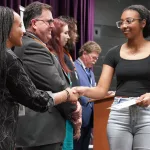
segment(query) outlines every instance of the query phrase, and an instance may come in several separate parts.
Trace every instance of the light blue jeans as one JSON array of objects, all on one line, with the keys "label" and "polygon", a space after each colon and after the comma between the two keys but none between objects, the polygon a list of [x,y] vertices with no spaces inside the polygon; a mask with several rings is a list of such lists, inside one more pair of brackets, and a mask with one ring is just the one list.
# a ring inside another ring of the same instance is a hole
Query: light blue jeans
[{"label": "light blue jeans", "polygon": [[[110,150],[150,150],[150,107],[140,107],[136,105],[131,106],[120,110],[111,110],[108,121],[107,128],[107,134],[109,142]],[[111,105],[113,105],[129,100],[131,100],[131,98],[120,98],[122,99],[115,98],[113,104]]]}]

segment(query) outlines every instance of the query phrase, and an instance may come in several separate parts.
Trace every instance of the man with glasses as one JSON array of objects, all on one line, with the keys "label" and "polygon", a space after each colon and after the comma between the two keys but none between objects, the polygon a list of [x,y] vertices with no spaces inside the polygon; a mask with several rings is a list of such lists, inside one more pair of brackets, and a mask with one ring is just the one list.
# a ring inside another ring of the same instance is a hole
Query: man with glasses
[{"label": "man with glasses", "polygon": [[[23,37],[23,47],[16,47],[14,50],[18,57],[23,60],[25,70],[33,81],[37,88],[48,91],[51,89],[54,93],[62,90],[67,87],[66,79],[63,73],[60,65],[57,60],[50,52],[47,48],[46,43],[50,40],[52,28],[54,27],[52,14],[51,11],[51,6],[43,3],[38,2],[34,2],[29,5],[25,9],[23,21],[26,29],[26,33]],[[49,112],[41,114],[30,110],[31,109],[25,108],[25,115],[20,117],[19,117],[17,133],[17,138],[16,142],[18,147],[23,147],[24,150],[62,150],[62,144],[64,140],[65,136],[65,127],[66,117],[70,117],[72,112],[76,110],[76,104],[64,103],[56,107],[53,107]],[[69,93],[68,96],[69,99]]]},{"label": "man with glasses", "polygon": [[[96,86],[96,84],[94,74],[92,70],[93,65],[97,62],[101,49],[99,45],[96,42],[92,41],[88,41],[83,45],[79,51],[79,58],[74,62],[76,69],[80,85],[82,86],[86,86],[91,87]],[[81,97],[80,98],[80,102],[82,106],[82,120],[81,135],[80,139],[74,141],[74,150],[88,150],[89,143],[90,141],[91,133],[93,125],[93,103],[88,103],[89,98],[83,96]]]}]

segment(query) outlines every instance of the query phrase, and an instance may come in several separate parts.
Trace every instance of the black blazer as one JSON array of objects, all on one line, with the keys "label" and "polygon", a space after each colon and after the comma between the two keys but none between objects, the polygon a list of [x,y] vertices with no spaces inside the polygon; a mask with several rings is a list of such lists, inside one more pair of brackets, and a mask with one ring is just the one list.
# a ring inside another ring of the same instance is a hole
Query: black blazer
[{"label": "black blazer", "polygon": [[[25,115],[26,116],[19,117],[18,127],[17,132],[17,138],[16,140],[17,146],[36,146],[56,143],[61,142],[63,142],[65,135],[65,127],[66,117],[71,116],[69,115],[71,114],[67,112],[72,112],[76,110],[76,106],[74,104],[68,103],[64,103],[50,109],[50,112],[40,113],[35,112],[30,109],[26,108]],[[68,80],[65,76],[60,65],[58,61],[53,54],[51,54],[49,50],[42,43],[38,38],[31,34],[28,34],[23,36],[23,46],[21,47],[15,47],[14,51],[19,58],[23,61],[24,67],[26,71],[38,89],[44,90],[47,91],[57,92],[61,91],[67,87],[68,85]]]}]

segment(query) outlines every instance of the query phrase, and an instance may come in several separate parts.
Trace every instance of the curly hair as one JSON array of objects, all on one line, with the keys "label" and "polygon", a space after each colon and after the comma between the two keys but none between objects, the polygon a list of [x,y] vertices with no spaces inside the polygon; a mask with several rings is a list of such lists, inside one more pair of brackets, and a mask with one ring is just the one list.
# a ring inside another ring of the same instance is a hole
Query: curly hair
[{"label": "curly hair", "polygon": [[34,2],[30,4],[25,8],[24,15],[23,19],[25,28],[27,29],[30,25],[30,21],[38,16],[40,16],[42,14],[42,10],[48,10],[52,11],[52,7],[50,5],[36,1],[37,2]]},{"label": "curly hair", "polygon": [[127,10],[133,10],[138,12],[140,17],[143,21],[144,18],[146,21],[146,25],[143,30],[143,34],[144,38],[148,37],[150,34],[150,13],[148,9],[142,5],[132,5],[128,7],[123,10],[123,12]]}]

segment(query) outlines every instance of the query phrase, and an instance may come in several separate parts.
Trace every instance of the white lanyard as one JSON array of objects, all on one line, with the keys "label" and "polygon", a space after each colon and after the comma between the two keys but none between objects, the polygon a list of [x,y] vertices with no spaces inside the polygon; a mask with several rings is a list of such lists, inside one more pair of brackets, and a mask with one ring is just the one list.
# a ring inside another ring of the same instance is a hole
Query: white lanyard
[{"label": "white lanyard", "polygon": [[89,75],[82,63],[79,59],[77,60],[85,72],[89,80],[90,84],[91,88],[92,86],[92,79],[91,74],[89,77]]}]

